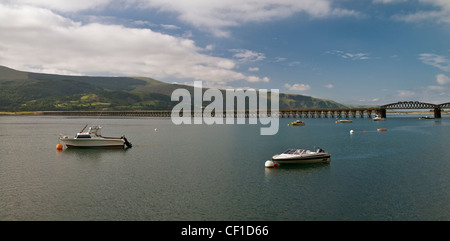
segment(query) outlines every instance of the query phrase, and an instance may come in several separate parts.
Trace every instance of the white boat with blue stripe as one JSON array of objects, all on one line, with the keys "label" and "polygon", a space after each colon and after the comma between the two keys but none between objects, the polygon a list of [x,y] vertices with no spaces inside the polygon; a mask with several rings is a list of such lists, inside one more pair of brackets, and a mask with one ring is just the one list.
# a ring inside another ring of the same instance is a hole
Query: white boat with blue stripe
[{"label": "white boat with blue stripe", "polygon": [[69,148],[129,148],[133,146],[124,136],[120,137],[105,137],[101,135],[101,126],[93,126],[89,127],[88,131],[83,131],[86,129],[87,125],[80,131],[82,132],[77,133],[75,137],[69,137],[65,136],[58,138]]}]

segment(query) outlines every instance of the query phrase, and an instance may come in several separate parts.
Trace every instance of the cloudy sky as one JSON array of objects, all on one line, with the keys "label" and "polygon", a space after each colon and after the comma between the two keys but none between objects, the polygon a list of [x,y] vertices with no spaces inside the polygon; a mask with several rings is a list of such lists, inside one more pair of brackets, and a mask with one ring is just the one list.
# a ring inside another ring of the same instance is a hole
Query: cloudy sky
[{"label": "cloudy sky", "polygon": [[450,0],[197,0],[0,0],[0,64],[17,70],[61,74],[107,76],[144,76],[171,83],[191,83],[195,80],[202,80],[204,86],[226,88],[278,89],[282,92],[299,94],[334,100],[346,104],[385,104],[398,101],[415,100],[438,104],[450,101]]}]

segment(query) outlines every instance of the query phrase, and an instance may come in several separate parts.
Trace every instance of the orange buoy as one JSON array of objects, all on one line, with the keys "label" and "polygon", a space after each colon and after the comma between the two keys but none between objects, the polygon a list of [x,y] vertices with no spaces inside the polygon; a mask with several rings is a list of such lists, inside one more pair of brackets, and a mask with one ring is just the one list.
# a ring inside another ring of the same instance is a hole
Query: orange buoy
[{"label": "orange buoy", "polygon": [[63,145],[61,144],[57,144],[56,147],[57,150],[63,150]]},{"label": "orange buoy", "polygon": [[387,129],[385,128],[378,128],[377,131],[387,131]]}]

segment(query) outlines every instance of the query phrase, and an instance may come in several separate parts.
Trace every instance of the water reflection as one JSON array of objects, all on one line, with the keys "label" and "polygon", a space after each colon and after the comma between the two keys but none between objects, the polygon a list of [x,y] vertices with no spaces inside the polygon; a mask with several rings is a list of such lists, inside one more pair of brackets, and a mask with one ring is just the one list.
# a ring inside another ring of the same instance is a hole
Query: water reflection
[{"label": "water reflection", "polygon": [[322,163],[298,164],[279,164],[279,166],[274,168],[265,168],[265,175],[266,181],[270,178],[282,173],[286,174],[286,172],[293,173],[293,172],[304,173],[308,173],[315,172],[320,170],[321,171],[330,167],[330,162],[324,162]]},{"label": "water reflection", "polygon": [[123,158],[126,154],[128,149],[100,149],[80,148],[68,148],[61,151],[57,151],[57,156],[60,156],[61,158],[68,159],[76,159],[80,160],[84,159],[95,160],[104,160],[109,158],[116,159],[118,154],[119,155]]},{"label": "water reflection", "polygon": [[317,163],[299,164],[280,164],[278,167],[278,169],[291,170],[307,170],[323,168],[327,166],[329,167],[330,166],[330,162],[319,162],[321,163]]}]

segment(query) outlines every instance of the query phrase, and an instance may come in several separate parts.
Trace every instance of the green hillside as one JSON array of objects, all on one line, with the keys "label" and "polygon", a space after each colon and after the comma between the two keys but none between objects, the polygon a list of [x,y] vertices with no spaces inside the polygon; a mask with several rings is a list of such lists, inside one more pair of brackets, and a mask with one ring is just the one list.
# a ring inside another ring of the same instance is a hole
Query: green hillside
[{"label": "green hillside", "polygon": [[[170,110],[179,102],[171,101],[171,95],[174,90],[180,88],[190,90],[192,97],[194,88],[190,86],[166,83],[149,78],[141,77],[103,77],[75,76],[46,74],[18,71],[0,65],[0,111],[18,111],[69,110]],[[301,95],[285,94],[280,94],[280,109],[330,108],[341,108],[346,106],[329,100],[319,99]]]}]

